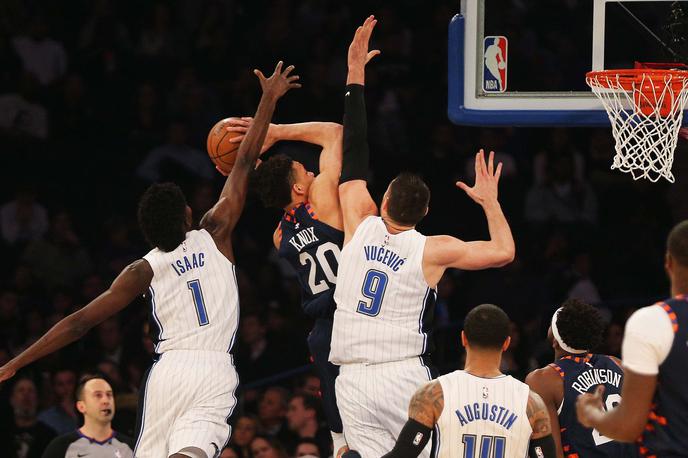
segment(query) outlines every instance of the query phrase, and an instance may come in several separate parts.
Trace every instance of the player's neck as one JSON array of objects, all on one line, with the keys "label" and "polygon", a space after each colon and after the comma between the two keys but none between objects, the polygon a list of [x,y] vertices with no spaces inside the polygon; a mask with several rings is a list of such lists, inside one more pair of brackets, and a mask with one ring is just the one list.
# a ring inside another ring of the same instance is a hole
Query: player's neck
[{"label": "player's neck", "polygon": [[382,217],[382,219],[387,229],[390,234],[398,234],[406,231],[411,230],[416,226],[404,226],[395,222],[390,219]]},{"label": "player's neck", "polygon": [[478,377],[489,378],[497,377],[503,375],[500,369],[502,352],[480,351],[473,350],[467,353],[464,370],[470,374]]},{"label": "player's neck", "polygon": [[671,286],[671,293],[672,297],[680,295],[688,295],[688,278],[682,276],[676,275],[673,279]]},{"label": "player's neck", "polygon": [[111,427],[111,423],[101,423],[93,421],[85,421],[84,425],[80,428],[80,432],[84,435],[88,437],[97,441],[101,442],[111,437],[113,432]]},{"label": "player's neck", "polygon": [[300,196],[290,202],[290,204],[285,207],[283,211],[288,212],[306,202],[307,202],[307,198],[304,196]]}]

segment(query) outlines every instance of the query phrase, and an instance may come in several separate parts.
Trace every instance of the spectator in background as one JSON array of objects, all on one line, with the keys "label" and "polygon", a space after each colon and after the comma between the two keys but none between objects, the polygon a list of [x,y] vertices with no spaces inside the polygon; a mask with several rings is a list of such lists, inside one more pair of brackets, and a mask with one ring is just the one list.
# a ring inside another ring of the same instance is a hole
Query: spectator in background
[{"label": "spectator in background", "polygon": [[112,388],[102,376],[96,375],[85,375],[80,379],[76,392],[76,406],[84,419],[83,426],[77,430],[67,433],[52,440],[43,454],[42,458],[88,457],[93,458],[133,458],[134,440],[112,429],[112,422],[115,412],[115,401]]},{"label": "spectator in background", "polygon": [[219,456],[219,458],[240,458],[240,457],[232,447],[229,446],[224,448]]},{"label": "spectator in background", "polygon": [[24,72],[19,78],[19,83],[15,89],[0,95],[0,132],[12,138],[29,138],[37,140],[46,140],[48,136],[48,113],[46,109],[37,99],[37,83],[34,76]]},{"label": "spectator in background", "polygon": [[[249,383],[271,375],[283,368],[283,351],[271,344],[267,338],[267,329],[264,317],[256,313],[251,313],[243,316],[240,321],[240,340],[235,354],[237,369],[243,383]],[[286,408],[286,398],[284,402]]]},{"label": "spectator in background", "polygon": [[260,421],[262,432],[266,435],[277,439],[283,444],[289,444],[294,445],[294,434],[289,431],[286,417],[288,406],[289,393],[285,388],[275,386],[266,389],[258,404],[258,417]]},{"label": "spectator in background", "polygon": [[553,156],[548,162],[549,167],[548,180],[541,184],[537,184],[527,193],[525,215],[528,221],[534,223],[588,223],[595,224],[597,220],[597,199],[591,187],[584,181],[575,178],[574,157],[569,154]]},{"label": "spectator in background", "polygon": [[287,458],[288,455],[279,441],[269,437],[263,436],[257,436],[251,443],[251,452],[253,458]]},{"label": "spectator in background", "polygon": [[39,413],[38,419],[53,429],[58,434],[64,434],[72,431],[77,428],[77,413],[75,409],[75,403],[74,396],[76,385],[76,373],[70,369],[58,369],[52,375],[52,389],[55,400],[55,404]]},{"label": "spectator in background", "polygon": [[297,435],[298,440],[311,439],[317,443],[321,456],[330,456],[332,451],[332,441],[330,433],[328,429],[323,427],[320,421],[320,413],[321,407],[319,399],[313,396],[305,394],[297,394],[290,399],[286,416],[288,423],[289,429]]},{"label": "spectator in background", "polygon": [[230,441],[230,446],[236,454],[237,458],[251,458],[250,444],[256,436],[258,428],[258,423],[255,417],[247,415],[242,415],[237,420],[233,429]]},{"label": "spectator in background", "polygon": [[9,401],[13,412],[13,418],[8,427],[0,429],[0,456],[11,458],[40,458],[43,451],[48,444],[55,436],[54,431],[49,427],[37,419],[38,395],[36,385],[32,379],[25,377],[19,377],[12,387]]},{"label": "spectator in background", "polygon": [[50,231],[45,239],[33,241],[26,249],[23,255],[23,260],[40,281],[50,290],[60,287],[72,287],[91,270],[91,261],[89,255],[73,229],[70,215],[63,211],[58,213],[52,218]]},{"label": "spectator in background", "polygon": [[318,376],[312,373],[308,373],[301,377],[297,385],[295,390],[297,394],[304,394],[317,397],[321,397],[321,384],[320,380]]},{"label": "spectator in background", "polygon": [[187,141],[188,136],[186,123],[180,120],[175,120],[169,124],[167,132],[167,140],[165,144],[151,150],[137,169],[137,175],[149,182],[172,181],[188,181],[189,178],[211,180],[217,175],[206,153],[188,145]]},{"label": "spectator in background", "polygon": [[65,74],[67,67],[67,56],[62,43],[48,37],[49,29],[45,16],[37,15],[32,20],[27,30],[28,34],[16,36],[13,40],[13,46],[22,61],[24,69],[36,77],[42,86],[47,86],[53,84]]},{"label": "spectator in background", "polygon": [[318,446],[315,440],[311,439],[301,439],[298,444],[295,451],[294,456],[297,458],[319,458],[322,456],[330,456],[328,455],[322,455]]}]

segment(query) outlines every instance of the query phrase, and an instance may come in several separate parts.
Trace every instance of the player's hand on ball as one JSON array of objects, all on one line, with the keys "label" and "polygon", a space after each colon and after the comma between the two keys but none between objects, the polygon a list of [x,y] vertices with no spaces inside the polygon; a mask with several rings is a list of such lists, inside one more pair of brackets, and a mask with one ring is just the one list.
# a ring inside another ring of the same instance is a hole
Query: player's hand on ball
[{"label": "player's hand on ball", "polygon": [[259,79],[263,93],[278,98],[282,97],[287,91],[293,88],[300,88],[301,84],[297,83],[299,76],[295,75],[290,76],[290,73],[296,68],[292,65],[289,66],[282,72],[283,62],[279,61],[276,66],[274,73],[267,79],[260,70],[256,69],[254,73]]},{"label": "player's hand on ball", "polygon": [[348,65],[350,70],[353,67],[364,67],[371,59],[380,54],[380,50],[375,50],[369,51],[369,43],[372,32],[378,21],[371,14],[365,21],[363,25],[358,27],[349,48],[348,55]]},{"label": "player's hand on ball", "polygon": [[490,152],[488,161],[485,160],[484,150],[481,149],[476,155],[475,162],[475,183],[472,188],[460,181],[455,184],[463,190],[477,203],[481,205],[492,202],[496,202],[498,197],[498,184],[502,169],[502,164],[500,161],[495,170],[494,163],[494,151]]},{"label": "player's hand on ball", "polygon": [[[230,143],[239,143],[243,140],[248,129],[253,121],[253,117],[242,117],[241,119],[242,123],[247,123],[244,125],[227,127],[227,131],[235,132],[239,132],[241,135],[234,137],[229,140]],[[270,122],[261,151],[262,154],[273,146],[278,140],[276,124]]]},{"label": "player's hand on ball", "polygon": [[585,393],[578,396],[576,403],[577,416],[580,423],[587,428],[594,428],[594,422],[599,416],[604,414],[604,408],[602,396],[604,392],[604,385],[599,385],[593,393]]}]

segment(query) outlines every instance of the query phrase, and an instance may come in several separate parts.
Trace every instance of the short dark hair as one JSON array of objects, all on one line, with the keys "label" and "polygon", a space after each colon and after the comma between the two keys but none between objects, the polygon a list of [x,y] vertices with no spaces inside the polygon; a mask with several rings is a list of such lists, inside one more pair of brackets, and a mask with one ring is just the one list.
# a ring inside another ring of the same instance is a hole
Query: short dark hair
[{"label": "short dark hair", "polygon": [[83,400],[83,393],[85,386],[89,381],[97,379],[101,379],[105,381],[112,386],[107,378],[103,374],[95,373],[89,373],[83,375],[80,377],[75,389],[75,400],[79,401]]},{"label": "short dark hair", "polygon": [[667,249],[672,258],[676,260],[677,263],[684,267],[688,267],[688,220],[684,220],[673,227],[668,236],[667,241]]},{"label": "short dark hair", "polygon": [[430,190],[419,175],[404,172],[398,175],[391,183],[389,188],[387,212],[394,221],[403,225],[414,226],[423,219],[426,213],[430,198]]},{"label": "short dark hair", "polygon": [[564,343],[568,346],[577,349],[591,350],[597,347],[601,342],[604,329],[604,321],[602,316],[596,308],[582,301],[575,299],[569,299],[562,304],[562,310],[557,314],[556,323],[559,334]]},{"label": "short dark hair", "polygon": [[293,183],[292,159],[284,154],[278,154],[271,157],[266,161],[262,162],[258,168],[253,171],[251,178],[251,189],[258,194],[262,202],[266,207],[283,208],[287,206],[291,201],[291,187]]},{"label": "short dark hair", "polygon": [[464,331],[466,338],[471,346],[486,349],[492,349],[497,350],[501,349],[505,341],[509,337],[510,331],[510,320],[506,313],[500,308],[495,305],[489,304],[482,304],[469,311],[464,321]]},{"label": "short dark hair", "polygon": [[290,400],[297,399],[302,399],[302,404],[303,402],[304,409],[310,410],[314,410],[316,413],[316,415],[319,419],[321,412],[321,404],[320,400],[316,397],[312,395],[303,393],[299,393],[292,396]]},{"label": "short dark hair", "polygon": [[140,199],[138,209],[138,222],[145,238],[150,245],[166,252],[174,251],[185,239],[186,233],[185,229],[186,211],[187,202],[182,190],[174,183],[160,183],[151,185],[144,193]]}]

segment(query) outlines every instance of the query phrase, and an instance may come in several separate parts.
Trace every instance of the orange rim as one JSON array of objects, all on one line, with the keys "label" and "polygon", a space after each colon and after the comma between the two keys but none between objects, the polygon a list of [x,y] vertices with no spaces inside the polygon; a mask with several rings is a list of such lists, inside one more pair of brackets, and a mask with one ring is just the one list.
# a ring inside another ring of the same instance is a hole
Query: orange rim
[{"label": "orange rim", "polygon": [[590,86],[594,86],[609,89],[619,89],[616,87],[610,87],[610,83],[618,83],[623,90],[630,91],[637,89],[638,84],[645,82],[642,89],[643,91],[648,90],[653,86],[658,89],[666,85],[669,76],[671,87],[674,92],[680,92],[684,85],[684,80],[688,79],[688,70],[667,70],[642,68],[640,69],[622,69],[591,71],[586,74],[586,80]]}]

